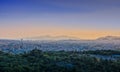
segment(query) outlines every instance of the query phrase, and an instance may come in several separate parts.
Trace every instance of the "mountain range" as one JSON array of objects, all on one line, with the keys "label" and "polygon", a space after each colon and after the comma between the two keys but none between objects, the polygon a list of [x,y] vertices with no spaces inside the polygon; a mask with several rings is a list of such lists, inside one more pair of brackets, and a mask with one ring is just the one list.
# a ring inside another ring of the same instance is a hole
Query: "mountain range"
[{"label": "mountain range", "polygon": [[[26,40],[83,40],[85,39],[75,38],[77,37],[64,36],[51,36],[48,35],[44,36],[33,37],[23,38]],[[92,39],[95,40],[109,40],[107,41],[112,40],[120,40],[120,37],[118,36],[106,36],[104,37],[100,37],[96,39]]]},{"label": "mountain range", "polygon": [[23,38],[26,40],[81,40],[79,38],[67,36],[51,36],[48,35],[44,36],[33,37]]},{"label": "mountain range", "polygon": [[107,36],[105,37],[101,37],[95,40],[120,40],[120,37],[118,36]]}]

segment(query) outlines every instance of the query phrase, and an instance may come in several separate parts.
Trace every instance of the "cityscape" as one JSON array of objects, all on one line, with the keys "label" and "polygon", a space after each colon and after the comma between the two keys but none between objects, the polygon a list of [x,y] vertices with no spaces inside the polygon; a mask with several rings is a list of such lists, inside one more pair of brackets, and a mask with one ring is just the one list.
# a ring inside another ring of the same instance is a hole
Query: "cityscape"
[{"label": "cityscape", "polygon": [[120,0],[0,0],[0,72],[120,72]]}]

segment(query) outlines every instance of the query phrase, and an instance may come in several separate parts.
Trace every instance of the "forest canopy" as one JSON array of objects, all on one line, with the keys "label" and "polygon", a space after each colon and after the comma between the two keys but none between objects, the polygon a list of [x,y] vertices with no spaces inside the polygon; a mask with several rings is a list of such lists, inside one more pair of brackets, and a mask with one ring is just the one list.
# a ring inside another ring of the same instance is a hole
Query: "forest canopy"
[{"label": "forest canopy", "polygon": [[114,53],[113,54],[117,53],[117,54],[120,52],[116,51],[117,52],[113,51],[93,51],[77,52],[71,52],[73,51],[69,52],[61,51],[55,52],[57,51],[44,52],[40,50],[35,49],[31,51],[23,54],[15,54],[7,53],[0,51],[0,72],[120,72],[120,62],[119,58],[118,60],[106,60],[94,57],[89,56],[88,54],[98,54],[96,53],[106,55],[110,54]]}]

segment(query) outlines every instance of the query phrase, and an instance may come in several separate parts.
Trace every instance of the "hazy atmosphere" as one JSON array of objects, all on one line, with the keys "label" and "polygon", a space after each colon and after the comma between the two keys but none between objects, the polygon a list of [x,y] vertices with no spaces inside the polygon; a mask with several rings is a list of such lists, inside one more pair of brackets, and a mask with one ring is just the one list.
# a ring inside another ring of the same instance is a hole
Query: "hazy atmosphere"
[{"label": "hazy atmosphere", "polygon": [[0,0],[0,72],[120,72],[120,0]]},{"label": "hazy atmosphere", "polygon": [[11,38],[15,39],[17,38],[32,37],[48,35],[53,36],[70,36],[85,39],[93,39],[104,36],[119,36],[120,34],[120,10],[120,0],[0,0],[0,38]]}]

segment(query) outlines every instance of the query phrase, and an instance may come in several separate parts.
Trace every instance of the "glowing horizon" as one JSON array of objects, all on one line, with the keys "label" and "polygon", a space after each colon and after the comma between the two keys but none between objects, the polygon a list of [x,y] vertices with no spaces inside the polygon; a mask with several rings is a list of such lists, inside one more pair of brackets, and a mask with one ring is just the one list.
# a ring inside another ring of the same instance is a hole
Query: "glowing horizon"
[{"label": "glowing horizon", "polygon": [[99,0],[101,1],[95,0],[51,0],[7,0],[0,0],[0,38],[15,39],[23,38],[27,37],[46,36],[44,35],[57,36],[65,36],[76,37],[82,39],[95,39],[99,37],[108,36],[120,36],[120,1],[118,0]]},{"label": "glowing horizon", "polygon": [[95,39],[100,37],[109,36],[120,36],[120,32],[114,31],[112,31],[108,30],[110,31],[102,30],[104,31],[99,30],[95,31],[97,30],[90,30],[78,29],[70,30],[72,29],[61,28],[57,29],[59,28],[55,29],[57,28],[51,28],[41,29],[43,28],[40,29],[36,27],[37,28],[28,28],[24,27],[26,28],[13,28],[13,30],[11,29],[10,31],[8,30],[5,31],[5,29],[1,30],[5,32],[5,35],[4,33],[0,36],[3,38],[17,39],[31,37],[46,36],[46,35],[53,36],[65,36],[74,37],[82,39]]}]

